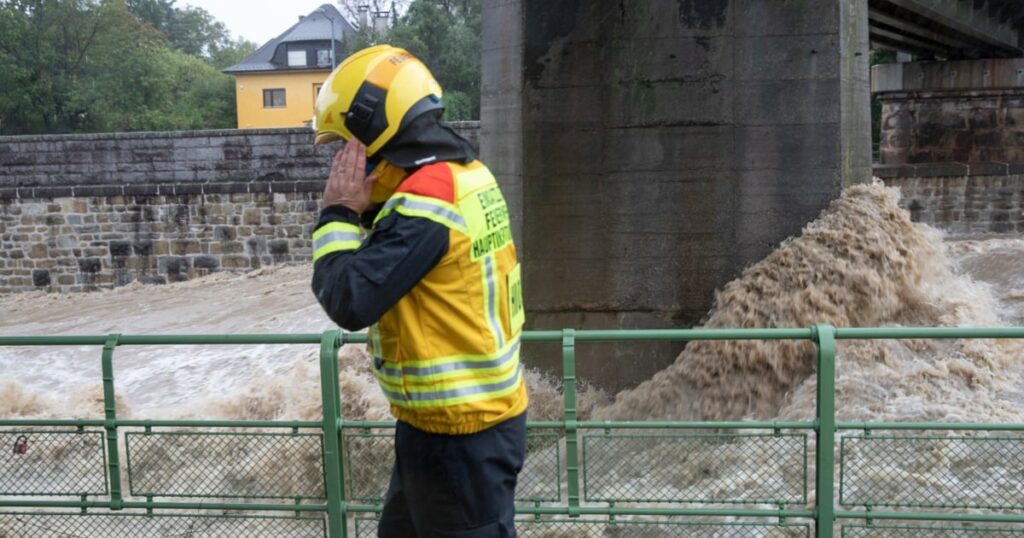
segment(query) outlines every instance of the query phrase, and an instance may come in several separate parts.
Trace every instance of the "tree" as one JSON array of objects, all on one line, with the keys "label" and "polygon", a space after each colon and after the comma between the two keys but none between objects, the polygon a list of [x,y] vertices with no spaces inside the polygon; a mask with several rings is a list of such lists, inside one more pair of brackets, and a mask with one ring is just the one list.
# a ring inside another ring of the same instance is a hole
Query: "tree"
[{"label": "tree", "polygon": [[257,49],[257,44],[239,37],[238,39],[229,41],[210,53],[207,61],[219,71],[231,66],[239,63]]},{"label": "tree", "polygon": [[215,19],[204,9],[187,6],[180,8],[175,6],[175,0],[126,0],[127,7],[138,18],[148,23],[155,29],[163,34],[171,47],[187,54],[208,59],[217,51],[232,45],[230,35],[223,23]]},{"label": "tree", "polygon": [[[251,47],[244,42],[226,41],[215,50],[204,45],[211,62],[170,46],[167,35],[134,14],[125,0],[13,0],[0,3],[0,100],[0,126],[3,134],[13,134],[210,128],[233,126],[235,116],[234,85],[231,77],[220,72],[212,61],[230,61]],[[164,4],[153,2],[153,9]]]},{"label": "tree", "polygon": [[480,95],[480,47],[481,13],[480,0],[414,0],[387,37],[391,44],[404,48],[424,62],[436,77],[444,90],[445,118],[449,120],[479,119]]}]

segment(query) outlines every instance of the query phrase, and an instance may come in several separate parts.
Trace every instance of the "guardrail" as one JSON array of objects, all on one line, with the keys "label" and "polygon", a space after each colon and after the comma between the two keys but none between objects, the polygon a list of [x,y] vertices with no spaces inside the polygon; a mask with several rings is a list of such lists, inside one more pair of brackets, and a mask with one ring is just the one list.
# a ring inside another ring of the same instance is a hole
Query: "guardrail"
[{"label": "guardrail", "polygon": [[[839,339],[1024,338],[1024,328],[837,328],[819,324],[806,329],[531,331],[522,335],[525,342],[559,343],[563,360],[564,420],[529,422],[528,462],[518,488],[519,535],[529,537],[608,531],[616,536],[647,535],[657,529],[664,536],[801,536],[833,537],[837,521],[857,521],[841,527],[842,537],[1024,535],[1024,475],[1024,424],[874,423],[835,421],[835,350]],[[0,418],[0,536],[40,536],[177,535],[187,531],[201,536],[373,536],[389,474],[393,423],[343,420],[336,353],[343,343],[364,343],[366,335],[329,331],[322,334],[265,335],[83,336],[0,337],[0,346],[101,346],[104,418],[80,420]],[[576,345],[580,341],[807,340],[817,348],[817,409],[815,421],[756,421],[710,422],[664,421],[582,421],[577,418]],[[117,347],[144,345],[245,345],[249,344],[318,344],[323,418],[319,421],[128,420],[117,417],[113,361]],[[1003,432],[995,436],[947,435],[967,431]],[[813,472],[809,471],[811,434],[814,438]],[[840,438],[837,463],[836,438],[839,431],[852,432]],[[1003,525],[962,527],[962,523]],[[807,495],[812,480],[816,496]]]}]

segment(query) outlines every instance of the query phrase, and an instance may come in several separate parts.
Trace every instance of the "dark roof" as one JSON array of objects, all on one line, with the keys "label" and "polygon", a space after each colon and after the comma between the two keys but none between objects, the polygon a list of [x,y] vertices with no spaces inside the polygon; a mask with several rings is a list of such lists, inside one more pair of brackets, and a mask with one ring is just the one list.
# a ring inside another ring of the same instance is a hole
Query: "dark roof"
[{"label": "dark roof", "polygon": [[[268,71],[322,70],[322,67],[312,66],[297,68],[272,63],[272,59],[280,45],[288,43],[318,41],[330,42],[332,38],[332,25],[335,40],[340,43],[344,38],[357,32],[354,27],[332,4],[324,4],[305,16],[278,36],[270,40],[239,63],[224,69],[225,73],[263,72]],[[336,50],[341,49],[336,44]]]}]

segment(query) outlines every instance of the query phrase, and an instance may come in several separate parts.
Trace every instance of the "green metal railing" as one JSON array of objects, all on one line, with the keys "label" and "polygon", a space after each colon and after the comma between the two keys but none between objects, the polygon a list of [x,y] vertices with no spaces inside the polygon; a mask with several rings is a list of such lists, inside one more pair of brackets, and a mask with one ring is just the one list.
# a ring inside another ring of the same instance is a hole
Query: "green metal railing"
[{"label": "green metal railing", "polygon": [[[621,536],[691,536],[803,536],[834,537],[837,521],[854,521],[841,527],[842,536],[1002,536],[1024,532],[1024,424],[883,423],[837,422],[835,410],[835,341],[846,339],[917,339],[1024,338],[1024,328],[837,328],[817,324],[807,329],[573,330],[526,332],[524,342],[560,344],[563,362],[564,419],[528,423],[528,459],[517,492],[517,525],[521,536],[553,536],[605,529]],[[342,418],[337,356],[342,343],[365,343],[365,335],[330,331],[320,334],[269,335],[81,336],[0,337],[0,346],[101,346],[104,419],[0,419],[0,536],[99,536],[121,534],[177,535],[184,529],[206,536],[373,536],[391,465],[391,422],[353,421]],[[581,421],[577,416],[576,343],[642,340],[803,340],[815,343],[817,354],[817,409],[814,421]],[[117,418],[113,361],[117,347],[167,345],[248,345],[253,344],[318,345],[323,417],[320,421],[132,420]]]}]

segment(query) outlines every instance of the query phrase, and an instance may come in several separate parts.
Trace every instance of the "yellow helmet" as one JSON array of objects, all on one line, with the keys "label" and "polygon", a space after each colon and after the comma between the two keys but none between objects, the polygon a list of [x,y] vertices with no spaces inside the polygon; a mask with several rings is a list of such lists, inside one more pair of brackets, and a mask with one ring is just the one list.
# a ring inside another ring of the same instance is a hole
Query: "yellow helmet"
[{"label": "yellow helmet", "polygon": [[410,121],[429,111],[443,108],[441,101],[442,89],[425,65],[405,50],[387,45],[379,45],[356,52],[344,60],[323,83],[316,101],[313,126],[316,134],[315,143],[320,144],[342,139],[346,141],[356,138],[367,146],[367,156],[373,156]]}]

